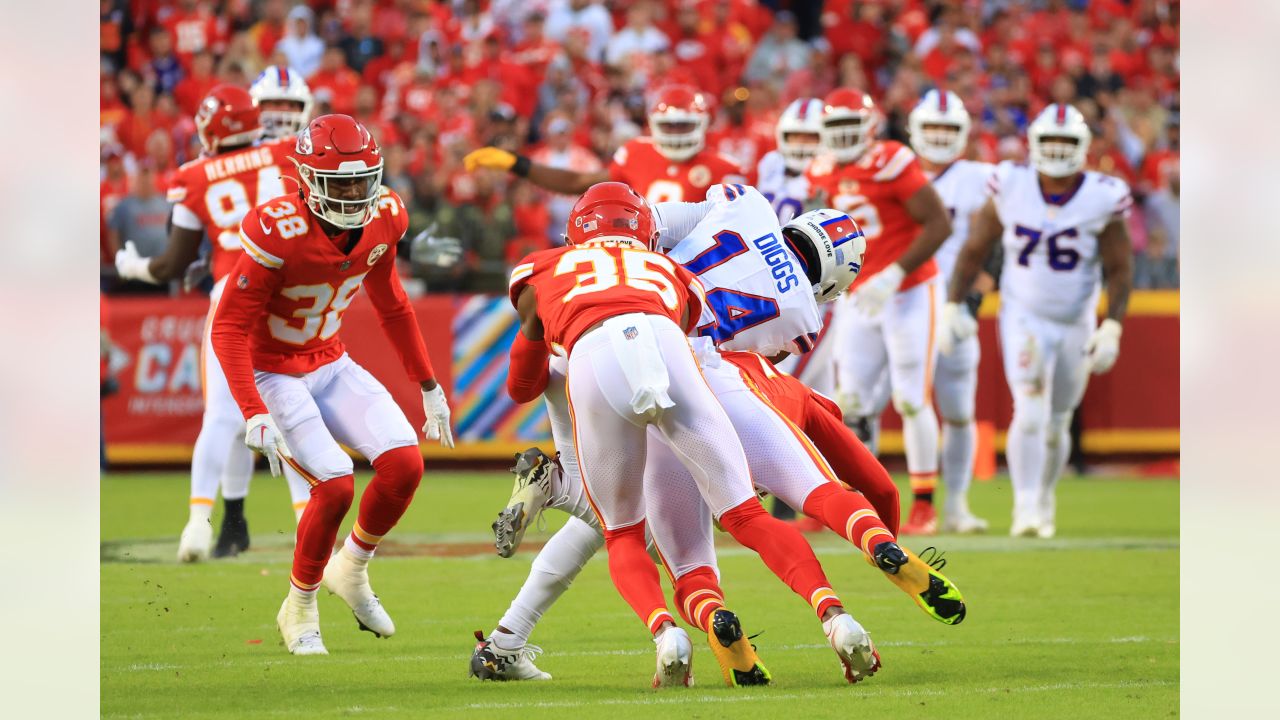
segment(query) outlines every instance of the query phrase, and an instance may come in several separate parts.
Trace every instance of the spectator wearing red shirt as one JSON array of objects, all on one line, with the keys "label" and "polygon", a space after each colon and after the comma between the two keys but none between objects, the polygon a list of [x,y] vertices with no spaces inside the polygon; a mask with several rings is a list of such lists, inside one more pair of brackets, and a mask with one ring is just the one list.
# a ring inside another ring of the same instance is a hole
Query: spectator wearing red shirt
[{"label": "spectator wearing red shirt", "polygon": [[189,69],[195,54],[204,51],[209,51],[220,54],[224,49],[229,29],[226,25],[211,9],[209,3],[198,0],[179,0],[178,8],[162,23],[171,36],[175,53],[185,69]]},{"label": "spectator wearing red shirt", "polygon": [[116,138],[116,128],[128,115],[128,108],[120,97],[120,91],[119,84],[114,75],[103,74],[100,83],[100,128],[105,129],[110,128],[109,132]]},{"label": "spectator wearing red shirt", "polygon": [[156,129],[164,126],[166,119],[156,112],[155,103],[155,94],[150,85],[144,83],[138,86],[130,97],[131,107],[126,116],[119,124],[116,131],[117,138],[126,151],[137,158],[144,153],[146,139]]},{"label": "spectator wearing red shirt", "polygon": [[824,34],[837,62],[847,54],[856,54],[864,68],[876,69],[883,63],[885,48],[884,7],[876,2],[855,2],[849,4],[848,12],[838,16],[828,13],[823,16],[825,28]]},{"label": "spectator wearing red shirt", "polygon": [[536,93],[531,91],[536,81],[527,67],[512,61],[504,51],[502,33],[494,29],[482,42],[482,52],[476,65],[468,69],[473,82],[483,78],[497,83],[500,88],[500,96],[502,101],[513,108],[518,115],[525,118],[531,117],[536,107],[537,101]]},{"label": "spectator wearing red shirt", "polygon": [[1143,160],[1139,189],[1144,194],[1158,190],[1167,184],[1169,177],[1178,175],[1180,160],[1180,121],[1177,113],[1172,113],[1165,131],[1165,140],[1163,146],[1149,152]]},{"label": "spectator wearing red shirt", "polygon": [[521,41],[513,47],[510,58],[512,62],[522,65],[528,70],[534,82],[540,85],[544,78],[547,66],[560,53],[560,46],[545,36],[545,14],[536,9],[526,17],[522,27]]},{"label": "spectator wearing red shirt", "polygon": [[340,47],[329,47],[324,52],[319,70],[306,80],[318,102],[327,104],[333,113],[350,115],[354,112],[356,91],[360,88],[360,76],[347,65],[345,55]]},{"label": "spectator wearing red shirt", "polygon": [[254,49],[259,58],[264,62],[270,59],[279,41],[284,37],[286,15],[288,8],[285,0],[265,0],[261,8],[261,18],[249,30],[249,35]]},{"label": "spectator wearing red shirt", "polygon": [[696,3],[684,1],[680,5],[675,16],[675,24],[670,33],[671,54],[674,61],[701,80],[701,84],[710,95],[718,97],[737,79],[721,73],[721,47],[716,33],[705,32],[702,27],[702,19]]},{"label": "spectator wearing red shirt", "polygon": [[213,75],[214,65],[214,56],[208,51],[199,51],[192,57],[190,74],[181,80],[174,89],[173,95],[179,111],[184,115],[194,116],[198,110],[200,102],[220,81]]}]

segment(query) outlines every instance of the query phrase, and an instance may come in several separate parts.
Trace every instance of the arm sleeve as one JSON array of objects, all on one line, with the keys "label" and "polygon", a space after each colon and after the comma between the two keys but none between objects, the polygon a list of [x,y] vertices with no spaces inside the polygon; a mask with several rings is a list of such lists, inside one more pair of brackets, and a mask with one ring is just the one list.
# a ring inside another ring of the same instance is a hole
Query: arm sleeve
[{"label": "arm sleeve", "polygon": [[507,385],[508,393],[514,401],[521,404],[533,401],[544,392],[549,380],[549,368],[548,363],[549,351],[545,341],[538,342],[530,340],[524,336],[523,332],[518,331],[511,347]]},{"label": "arm sleeve", "polygon": [[395,269],[395,252],[393,248],[377,263],[366,278],[365,283],[370,299],[378,313],[381,327],[396,349],[407,375],[417,383],[433,379],[435,375],[412,306]]},{"label": "arm sleeve", "polygon": [[253,364],[249,344],[250,329],[255,321],[260,321],[266,311],[266,305],[280,282],[280,274],[258,263],[246,254],[239,257],[229,276],[232,280],[227,283],[213,318],[211,330],[211,345],[226,378],[232,395],[246,419],[268,411],[255,385]]},{"label": "arm sleeve", "polygon": [[662,248],[669,249],[674,247],[692,232],[695,227],[711,212],[713,205],[711,199],[700,202],[662,202],[654,204],[654,213],[660,236],[659,244]]}]

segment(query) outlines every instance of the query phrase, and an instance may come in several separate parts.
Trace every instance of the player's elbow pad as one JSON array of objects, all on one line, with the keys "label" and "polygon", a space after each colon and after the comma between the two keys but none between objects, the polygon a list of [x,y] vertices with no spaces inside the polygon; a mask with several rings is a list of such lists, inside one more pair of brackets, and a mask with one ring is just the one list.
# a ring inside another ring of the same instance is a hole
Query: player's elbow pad
[{"label": "player's elbow pad", "polygon": [[521,404],[533,401],[544,392],[549,382],[548,351],[545,343],[532,341],[525,337],[522,332],[517,332],[511,351],[507,384],[508,392],[514,401]]}]

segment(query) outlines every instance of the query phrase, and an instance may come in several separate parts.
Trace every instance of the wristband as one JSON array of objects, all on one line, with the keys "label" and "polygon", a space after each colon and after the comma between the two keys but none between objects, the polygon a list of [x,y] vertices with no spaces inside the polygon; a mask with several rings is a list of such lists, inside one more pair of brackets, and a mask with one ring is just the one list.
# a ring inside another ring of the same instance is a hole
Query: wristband
[{"label": "wristband", "polygon": [[519,154],[515,154],[516,160],[510,171],[517,176],[524,178],[528,177],[532,164],[531,160],[527,157]]}]

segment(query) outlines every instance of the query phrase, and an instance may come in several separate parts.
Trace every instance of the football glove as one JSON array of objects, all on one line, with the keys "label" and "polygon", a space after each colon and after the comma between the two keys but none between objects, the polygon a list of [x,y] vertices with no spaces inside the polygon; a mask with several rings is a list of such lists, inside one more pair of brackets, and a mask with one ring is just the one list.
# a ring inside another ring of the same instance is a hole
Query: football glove
[{"label": "football glove", "polygon": [[510,152],[495,147],[487,146],[468,153],[464,158],[464,167],[469,172],[473,172],[479,168],[487,168],[507,171],[512,169],[517,160],[517,156]]},{"label": "football glove", "polygon": [[430,391],[423,390],[423,398],[426,421],[422,429],[426,438],[430,440],[439,440],[442,446],[449,448],[454,448],[454,442],[450,425],[450,410],[442,387],[438,385]]},{"label": "football glove", "polygon": [[149,269],[150,257],[144,257],[139,254],[133,241],[126,241],[124,247],[116,252],[115,263],[119,277],[126,280],[139,280],[154,284],[159,284]]},{"label": "football glove", "polygon": [[1094,374],[1100,374],[1108,372],[1114,365],[1119,356],[1119,344],[1123,326],[1118,321],[1109,318],[1103,321],[1094,332],[1085,346],[1085,351],[1090,372]]},{"label": "football glove", "polygon": [[264,455],[268,460],[272,476],[281,476],[281,458],[292,459],[292,455],[282,435],[269,414],[258,414],[248,419],[245,442],[248,447],[257,452]]},{"label": "football glove", "polygon": [[978,327],[977,321],[968,311],[965,305],[957,303],[947,303],[943,309],[941,319],[941,331],[939,339],[939,350],[942,355],[949,355],[962,342],[975,334]]},{"label": "football glove", "polygon": [[854,302],[868,317],[874,317],[880,314],[886,304],[898,290],[905,276],[905,272],[900,265],[894,263],[870,278],[854,292]]}]

